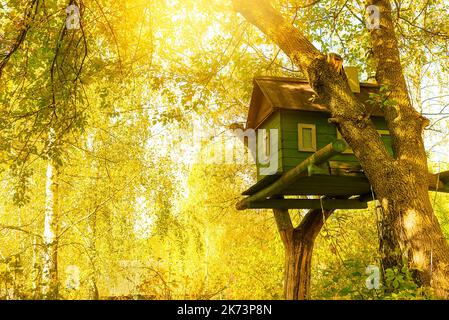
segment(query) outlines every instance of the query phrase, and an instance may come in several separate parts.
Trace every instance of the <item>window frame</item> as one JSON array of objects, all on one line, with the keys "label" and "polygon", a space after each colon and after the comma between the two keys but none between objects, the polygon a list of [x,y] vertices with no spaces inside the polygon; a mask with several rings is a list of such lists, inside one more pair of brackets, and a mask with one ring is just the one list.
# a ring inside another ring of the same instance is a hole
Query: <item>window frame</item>
[{"label": "window frame", "polygon": [[[317,150],[317,142],[316,129],[316,125],[314,124],[298,123],[298,151],[305,152],[316,152]],[[305,147],[303,142],[303,129],[311,129],[312,131],[312,142],[311,140],[312,147]]]}]

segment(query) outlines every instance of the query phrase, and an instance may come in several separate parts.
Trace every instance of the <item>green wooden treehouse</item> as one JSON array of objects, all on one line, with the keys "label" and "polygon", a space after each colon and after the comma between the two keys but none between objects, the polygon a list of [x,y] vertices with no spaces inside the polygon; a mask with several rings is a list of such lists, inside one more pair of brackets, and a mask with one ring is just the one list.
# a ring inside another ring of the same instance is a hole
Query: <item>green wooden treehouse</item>
[{"label": "green wooden treehouse", "polygon": [[[242,194],[248,196],[237,204],[237,209],[264,208],[359,209],[368,207],[366,202],[373,199],[370,184],[353,152],[347,145],[334,125],[328,121],[330,114],[325,107],[318,102],[312,89],[305,79],[262,77],[254,79],[254,88],[250,105],[246,128],[264,132],[263,136],[257,133],[257,151],[252,153],[256,156],[257,172],[257,183]],[[359,83],[350,79],[350,85],[357,98],[363,102],[372,116],[372,120],[388,150],[392,153],[391,138],[384,118],[379,106],[372,103],[371,95],[379,92],[378,84]],[[258,158],[260,154],[267,154],[267,157],[277,157],[277,170],[264,176],[262,168],[270,165],[260,163]],[[277,130],[277,143],[273,144],[269,134],[272,129]],[[318,196],[316,197],[298,197],[296,196]],[[269,149],[277,146],[277,150]]]}]

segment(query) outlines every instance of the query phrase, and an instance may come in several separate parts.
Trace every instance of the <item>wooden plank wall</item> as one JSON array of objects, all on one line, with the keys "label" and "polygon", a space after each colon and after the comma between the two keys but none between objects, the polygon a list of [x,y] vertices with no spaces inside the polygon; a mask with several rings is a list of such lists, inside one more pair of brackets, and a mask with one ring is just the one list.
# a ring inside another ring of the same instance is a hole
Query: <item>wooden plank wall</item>
[{"label": "wooden plank wall", "polygon": [[[320,112],[312,112],[296,111],[282,110],[280,119],[282,142],[282,168],[286,171],[292,168],[314,153],[312,152],[302,152],[298,151],[298,123],[315,124],[317,137],[317,149],[322,148],[337,138],[337,131],[336,127],[328,122],[328,114]],[[350,164],[358,164],[357,158],[352,154],[340,154],[331,159],[335,161],[341,161]],[[387,130],[385,120],[376,116],[373,120],[375,125],[378,130]],[[391,137],[387,136],[381,137],[392,155]]]}]

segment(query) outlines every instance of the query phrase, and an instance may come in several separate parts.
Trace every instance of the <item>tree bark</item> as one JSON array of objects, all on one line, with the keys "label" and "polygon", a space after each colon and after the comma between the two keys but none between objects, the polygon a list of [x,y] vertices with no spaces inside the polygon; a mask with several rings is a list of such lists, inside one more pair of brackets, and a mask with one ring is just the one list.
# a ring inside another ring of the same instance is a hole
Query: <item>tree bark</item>
[{"label": "tree bark", "polygon": [[383,269],[393,267],[402,263],[403,257],[407,258],[409,266],[416,271],[416,278],[420,284],[433,287],[437,295],[445,298],[449,298],[449,248],[438,221],[433,212],[425,181],[428,173],[427,157],[422,136],[423,129],[429,124],[428,120],[422,117],[412,106],[402,68],[390,2],[385,0],[368,0],[366,5],[374,5],[378,7],[380,12],[380,28],[371,32],[373,50],[377,65],[376,77],[378,82],[387,89],[386,93],[390,102],[383,108],[389,129],[392,134],[393,148],[395,155],[395,175],[389,179],[383,188],[376,188],[376,194],[382,205],[383,211],[383,225],[380,243]]},{"label": "tree bark", "polygon": [[310,210],[303,219],[298,227],[294,228],[292,224],[288,210],[282,209],[274,209],[274,214],[277,225],[285,250],[284,293],[285,300],[305,300],[310,299],[310,290],[311,268],[312,256],[315,240],[324,224],[325,220],[330,216],[333,211]]},{"label": "tree bark", "polygon": [[400,266],[405,257],[409,266],[416,271],[416,279],[423,285],[433,287],[438,297],[449,298],[449,247],[433,211],[428,192],[428,170],[422,135],[427,120],[420,116],[411,105],[400,62],[399,54],[389,2],[384,0],[370,0],[369,3],[379,6],[381,17],[381,28],[372,32],[373,49],[378,62],[377,78],[380,84],[388,86],[390,102],[384,109],[386,119],[393,141],[394,157],[389,155],[376,130],[364,105],[357,100],[346,81],[326,62],[326,57],[313,46],[298,29],[285,19],[265,0],[233,0],[235,9],[274,41],[306,75],[311,86],[317,94],[321,103],[327,106],[332,116],[330,120],[335,124],[356,155],[383,208],[382,234],[380,241],[383,267]]}]

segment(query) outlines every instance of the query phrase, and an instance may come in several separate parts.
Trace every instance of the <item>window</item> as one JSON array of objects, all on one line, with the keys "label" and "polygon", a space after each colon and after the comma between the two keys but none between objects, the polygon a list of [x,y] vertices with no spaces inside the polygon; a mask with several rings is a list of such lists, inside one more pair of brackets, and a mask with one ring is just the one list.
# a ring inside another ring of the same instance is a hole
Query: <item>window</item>
[{"label": "window", "polygon": [[298,124],[298,151],[312,152],[316,151],[316,129],[315,125],[311,124],[300,124],[302,123]]}]

